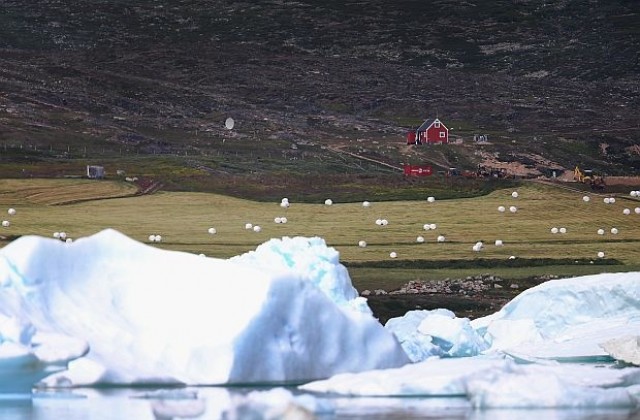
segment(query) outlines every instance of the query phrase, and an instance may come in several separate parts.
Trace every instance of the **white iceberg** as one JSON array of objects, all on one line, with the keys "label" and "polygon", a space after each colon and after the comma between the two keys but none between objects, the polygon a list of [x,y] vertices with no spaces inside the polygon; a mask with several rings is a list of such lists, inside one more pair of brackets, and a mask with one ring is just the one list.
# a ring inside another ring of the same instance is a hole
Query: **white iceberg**
[{"label": "white iceberg", "polygon": [[[376,321],[350,284],[347,271],[339,264],[336,251],[329,251],[320,239],[286,239],[268,243],[254,253],[228,261],[179,252],[162,250],[140,243],[114,230],[106,230],[89,237],[79,239],[69,244],[52,239],[30,236],[19,238],[0,250],[0,312],[8,317],[28,320],[38,331],[62,334],[86,341],[91,346],[87,356],[71,364],[63,377],[49,378],[49,385],[69,380],[74,385],[100,383],[129,384],[153,383],[204,384],[297,383],[340,373],[401,366],[409,361],[396,338]],[[300,264],[304,266],[304,273],[295,266]]]},{"label": "white iceberg", "polygon": [[[449,310],[413,311],[388,322],[413,360],[427,359],[418,363],[397,368],[353,374],[344,374],[300,386],[304,391],[355,396],[464,396],[474,408],[559,408],[576,410],[602,408],[636,410],[640,405],[640,368],[620,368],[613,363],[613,359],[602,347],[609,339],[637,333],[640,316],[640,273],[619,273],[598,275],[551,281],[523,292],[495,314],[471,321],[475,334],[483,339],[488,348],[472,357],[445,358],[445,348],[434,345],[433,334],[449,337],[447,346],[471,349],[469,335],[463,334],[465,322],[451,322]],[[421,323],[439,318],[441,320],[427,328]]]},{"label": "white iceberg", "polygon": [[355,374],[340,374],[326,380],[317,381],[299,386],[304,391],[355,396],[393,396],[466,397],[475,408],[574,408],[611,407],[628,408],[637,406],[636,388],[640,381],[640,368],[620,369],[595,365],[557,364],[518,364],[511,360],[478,356],[465,358],[432,358],[416,364],[393,369],[379,370]]},{"label": "white iceberg", "polygon": [[384,326],[396,335],[405,351],[413,362],[418,362],[433,356],[450,357],[462,357],[478,355],[489,347],[485,341],[471,326],[469,319],[465,318],[457,318],[454,313],[446,309],[410,311],[402,317],[389,319]]},{"label": "white iceberg", "polygon": [[624,335],[640,335],[640,272],[583,276],[569,279],[552,280],[525,291],[508,303],[499,311],[486,317],[473,320],[471,324],[491,346],[489,350],[508,353],[525,359],[554,359],[564,361],[594,361],[611,359],[599,344],[610,339]]}]

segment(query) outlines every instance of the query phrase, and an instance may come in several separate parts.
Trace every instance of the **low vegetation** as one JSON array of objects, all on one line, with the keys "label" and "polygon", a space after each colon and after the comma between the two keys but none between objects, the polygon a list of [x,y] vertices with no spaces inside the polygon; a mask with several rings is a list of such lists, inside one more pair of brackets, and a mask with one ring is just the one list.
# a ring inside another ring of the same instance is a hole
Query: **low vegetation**
[{"label": "low vegetation", "polygon": [[[208,193],[174,192],[162,191],[147,195],[138,195],[130,182],[112,181],[23,179],[0,181],[0,206],[17,210],[15,216],[4,213],[11,226],[1,229],[4,244],[20,236],[34,234],[52,238],[53,233],[64,231],[72,240],[84,237],[106,228],[114,228],[139,241],[147,242],[150,234],[160,234],[163,241],[152,245],[165,249],[197,253],[213,257],[226,258],[249,251],[269,239],[287,236],[319,236],[338,251],[358,288],[391,290],[410,280],[424,280],[488,273],[508,278],[520,278],[544,274],[569,275],[640,269],[640,215],[633,210],[640,205],[640,200],[620,195],[614,204],[604,204],[602,197],[592,193],[590,202],[583,201],[583,193],[532,183],[520,186],[518,199],[511,196],[513,189],[500,189],[483,196],[443,200],[435,194],[436,200],[377,201],[372,198],[369,208],[359,202],[346,202],[327,196],[315,203],[301,203],[284,194],[271,202],[261,202]],[[498,211],[498,206],[516,206],[516,213]],[[287,210],[280,206],[280,198],[288,197],[291,205]],[[479,240],[485,244],[480,253],[471,250]],[[552,227],[566,228],[566,233],[551,234]],[[262,227],[259,233],[245,227],[247,223]],[[287,217],[287,223],[275,223],[274,218]],[[436,229],[424,230],[424,224],[436,224]],[[377,219],[387,219],[387,225],[376,224]],[[333,205],[324,205],[325,198],[332,198]],[[623,215],[623,208],[631,208],[631,215]],[[441,235],[447,239],[440,244],[435,239]],[[503,240],[503,246],[494,246],[496,239]],[[207,233],[210,227],[217,229],[215,234]],[[605,229],[605,235],[598,235],[598,229]],[[359,241],[366,241],[366,247],[359,246]],[[418,236],[425,238],[423,243],[418,242]],[[618,234],[610,233],[615,226]]]}]

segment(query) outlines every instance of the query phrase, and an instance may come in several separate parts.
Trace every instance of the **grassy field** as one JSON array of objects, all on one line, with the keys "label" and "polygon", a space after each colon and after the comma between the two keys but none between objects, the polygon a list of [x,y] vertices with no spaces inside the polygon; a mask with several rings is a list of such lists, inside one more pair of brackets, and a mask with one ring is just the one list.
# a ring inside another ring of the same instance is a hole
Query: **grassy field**
[{"label": "grassy field", "polygon": [[[519,197],[512,198],[512,189],[496,191],[486,196],[451,200],[373,202],[366,208],[361,203],[307,204],[292,202],[288,209],[280,208],[280,202],[262,203],[206,193],[160,192],[150,195],[136,196],[134,186],[123,182],[76,179],[0,180],[0,210],[11,226],[1,228],[2,245],[19,236],[33,234],[51,237],[53,233],[63,231],[74,240],[107,228],[114,228],[139,241],[147,242],[150,234],[162,235],[162,243],[152,245],[165,249],[205,254],[212,257],[226,258],[249,251],[271,238],[286,236],[319,236],[339,251],[341,259],[348,267],[357,289],[394,289],[410,280],[428,280],[488,273],[514,279],[542,274],[571,275],[640,269],[640,215],[634,212],[640,201],[626,196],[617,196],[615,204],[605,204],[602,196],[590,194],[590,202],[582,201],[585,194],[533,183],[518,188]],[[471,251],[476,241],[484,241],[486,247],[480,252]],[[549,232],[552,227],[566,228],[566,234]],[[244,227],[247,223],[261,227],[260,233]],[[437,229],[424,231],[423,224],[437,224]],[[273,219],[285,216],[287,224],[276,224]],[[376,225],[376,219],[387,219],[387,226]],[[7,208],[16,208],[16,215],[8,215]],[[445,236],[445,243],[436,243],[439,235]],[[494,246],[496,239],[503,240],[504,246]],[[623,215],[623,208],[630,208],[631,215]],[[218,232],[214,235],[207,233],[211,226]],[[604,260],[597,257],[599,251],[605,252]],[[498,212],[498,206],[506,206],[506,212]],[[597,229],[605,229],[605,235],[597,235]],[[367,247],[358,247],[359,241],[366,241]],[[424,243],[417,243],[417,236],[424,237]],[[509,211],[510,206],[517,206],[515,214]],[[612,227],[618,228],[618,234],[611,234]],[[397,258],[389,257],[395,251]]]}]

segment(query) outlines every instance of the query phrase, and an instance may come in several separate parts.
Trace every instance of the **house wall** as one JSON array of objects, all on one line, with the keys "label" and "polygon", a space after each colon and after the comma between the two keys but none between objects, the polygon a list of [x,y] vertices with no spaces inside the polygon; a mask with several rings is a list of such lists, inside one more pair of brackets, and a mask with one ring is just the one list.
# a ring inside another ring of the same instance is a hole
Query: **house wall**
[{"label": "house wall", "polygon": [[[433,125],[428,128],[426,132],[426,141],[432,143],[448,143],[448,135],[447,130],[441,123],[439,128],[437,128]],[[444,133],[444,137],[441,137],[440,133]]]}]

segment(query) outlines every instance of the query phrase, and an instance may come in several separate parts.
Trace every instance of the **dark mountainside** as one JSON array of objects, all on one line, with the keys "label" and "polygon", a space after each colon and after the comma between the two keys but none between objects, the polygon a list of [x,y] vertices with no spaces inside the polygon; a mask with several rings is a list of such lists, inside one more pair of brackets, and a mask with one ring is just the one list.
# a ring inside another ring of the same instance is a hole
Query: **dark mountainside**
[{"label": "dark mountainside", "polygon": [[[178,186],[179,170],[172,166],[165,180],[173,188],[205,188],[204,178],[236,179],[269,174],[271,182],[298,174],[342,177],[345,173],[380,178],[396,172],[400,162],[432,162],[440,170],[452,166],[471,169],[488,157],[501,162],[518,161],[532,171],[548,175],[553,170],[572,169],[577,164],[613,175],[640,174],[640,3],[634,0],[482,0],[462,2],[452,0],[288,1],[124,1],[0,0],[0,162],[12,170],[36,162],[28,171],[63,171],[68,160],[97,162],[136,157],[177,157],[187,173]],[[465,143],[438,147],[409,147],[404,143],[407,130],[436,115],[450,128],[450,137]],[[475,145],[473,134],[488,134],[489,144]],[[225,119],[232,116],[237,124],[232,131],[224,128]]]}]

